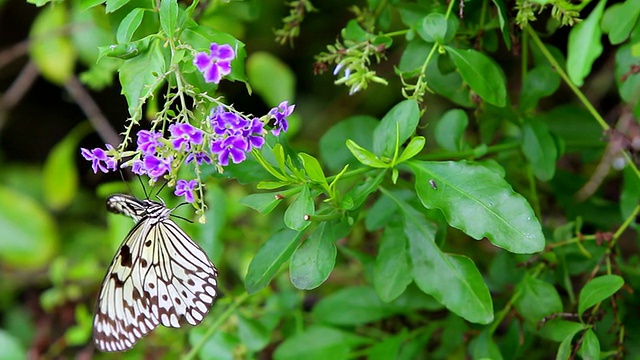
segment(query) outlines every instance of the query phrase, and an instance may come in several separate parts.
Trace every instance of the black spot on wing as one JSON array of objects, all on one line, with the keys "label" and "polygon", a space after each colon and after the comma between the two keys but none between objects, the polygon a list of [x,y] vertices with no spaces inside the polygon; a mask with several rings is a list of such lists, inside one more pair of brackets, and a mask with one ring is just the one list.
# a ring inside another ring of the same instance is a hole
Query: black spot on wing
[{"label": "black spot on wing", "polygon": [[128,245],[125,244],[121,246],[120,251],[120,255],[121,261],[120,265],[126,267],[131,268],[132,266],[132,255],[130,249]]}]

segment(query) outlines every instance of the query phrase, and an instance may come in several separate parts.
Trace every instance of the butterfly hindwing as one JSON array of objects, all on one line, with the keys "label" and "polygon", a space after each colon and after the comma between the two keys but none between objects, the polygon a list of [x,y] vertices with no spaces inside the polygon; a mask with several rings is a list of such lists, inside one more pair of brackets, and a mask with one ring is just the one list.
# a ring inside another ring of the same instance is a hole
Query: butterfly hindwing
[{"label": "butterfly hindwing", "polygon": [[182,318],[192,325],[196,325],[201,322],[213,303],[217,294],[217,271],[203,250],[169,217],[171,210],[160,203],[148,200],[139,200],[127,195],[112,195],[107,202],[107,206],[110,211],[126,214],[138,222],[127,236],[118,250],[105,277],[99,296],[94,319],[94,342],[101,351],[122,351],[131,348],[135,342],[160,324],[169,327],[180,327]]}]

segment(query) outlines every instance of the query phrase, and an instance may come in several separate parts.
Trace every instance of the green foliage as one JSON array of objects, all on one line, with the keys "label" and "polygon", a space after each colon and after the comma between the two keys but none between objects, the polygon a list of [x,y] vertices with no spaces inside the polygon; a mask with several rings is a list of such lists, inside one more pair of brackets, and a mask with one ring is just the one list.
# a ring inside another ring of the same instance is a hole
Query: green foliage
[{"label": "green foliage", "polygon": [[[195,206],[198,222],[180,224],[217,264],[221,296],[200,326],[177,329],[157,328],[122,358],[279,359],[511,359],[640,358],[637,300],[631,295],[640,288],[640,257],[637,252],[640,175],[636,165],[640,135],[640,1],[630,0],[618,4],[537,0],[461,2],[408,1],[318,2],[213,1],[201,2],[114,0],[48,1],[26,1],[41,8],[30,24],[28,56],[40,74],[84,110],[86,116],[52,138],[35,167],[2,146],[0,196],[0,359],[91,357],[92,309],[107,265],[133,222],[104,212],[103,198],[113,192],[145,193],[139,183],[94,176],[78,154],[92,128],[105,139],[121,133],[120,155],[132,150],[138,129],[165,131],[176,122],[206,123],[212,106],[250,105],[251,112],[287,101],[296,105],[286,136],[267,136],[264,146],[251,152],[245,162],[227,166],[183,164],[175,172],[196,178],[204,187]],[[237,55],[222,83],[207,83],[192,61],[197,52],[208,51],[211,43],[229,44]],[[124,129],[109,123],[90,92],[80,96],[72,90],[78,79],[91,90],[107,91],[115,78],[125,108],[120,108]],[[2,100],[3,143],[13,139],[12,126],[22,129],[15,143],[26,143],[33,134],[19,111],[8,113]],[[193,210],[163,190],[161,196],[178,216],[193,219]],[[56,114],[45,114],[40,123],[67,124]],[[169,189],[177,179],[167,177]]]}]

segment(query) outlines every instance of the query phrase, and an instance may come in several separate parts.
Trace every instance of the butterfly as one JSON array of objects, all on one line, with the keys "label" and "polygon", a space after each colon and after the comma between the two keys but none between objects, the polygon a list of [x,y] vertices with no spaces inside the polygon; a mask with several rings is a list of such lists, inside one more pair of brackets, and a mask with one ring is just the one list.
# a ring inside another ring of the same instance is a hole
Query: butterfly
[{"label": "butterfly", "polygon": [[106,204],[108,211],[132,217],[136,223],[117,251],[103,281],[97,302],[93,324],[94,345],[101,351],[123,351],[129,349],[142,337],[161,324],[167,327],[181,327],[181,319],[194,326],[202,321],[214,302],[217,294],[217,270],[205,253],[170,217],[172,210],[162,203],[147,199],[141,200],[129,195],[118,194],[108,197]]}]

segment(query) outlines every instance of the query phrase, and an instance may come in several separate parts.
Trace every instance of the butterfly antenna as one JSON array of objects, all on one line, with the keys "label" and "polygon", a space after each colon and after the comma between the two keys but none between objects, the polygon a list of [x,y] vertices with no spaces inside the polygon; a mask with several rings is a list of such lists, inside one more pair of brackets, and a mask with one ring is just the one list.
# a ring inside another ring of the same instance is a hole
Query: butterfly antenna
[{"label": "butterfly antenna", "polygon": [[[193,223],[193,221],[184,217],[183,217],[179,215],[171,214],[170,216],[181,219],[190,223]],[[182,202],[174,207],[171,211],[173,212],[174,211],[180,207],[189,203],[187,202]]]},{"label": "butterfly antenna", "polygon": [[146,188],[142,180],[141,176],[138,175],[137,177],[139,181],[145,196],[145,199],[149,200],[149,196],[146,190]]},{"label": "butterfly antenna", "polygon": [[130,194],[133,195],[133,193],[132,189],[129,184],[125,179],[124,174],[122,170],[121,166],[118,166],[118,170],[121,178],[123,182],[127,187],[129,191]]}]

